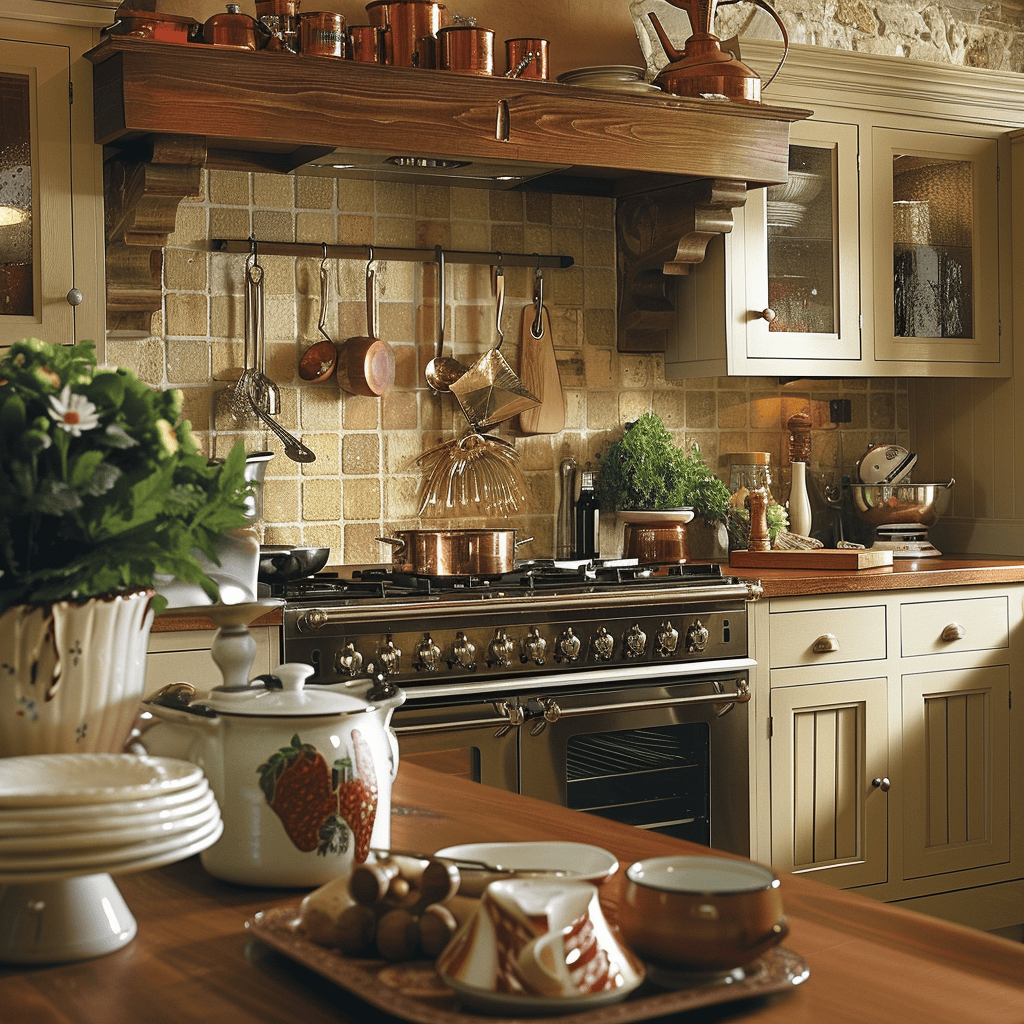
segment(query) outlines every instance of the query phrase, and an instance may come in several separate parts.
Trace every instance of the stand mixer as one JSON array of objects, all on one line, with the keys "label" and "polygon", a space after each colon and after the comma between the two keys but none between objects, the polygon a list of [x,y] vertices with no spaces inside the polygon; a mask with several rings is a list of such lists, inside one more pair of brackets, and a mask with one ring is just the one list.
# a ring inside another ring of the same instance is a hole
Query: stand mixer
[{"label": "stand mixer", "polygon": [[892,550],[894,557],[905,558],[939,557],[942,553],[928,540],[928,531],[948,508],[954,480],[950,479],[947,483],[849,484],[857,514],[864,522],[873,527],[875,539],[871,549]]}]

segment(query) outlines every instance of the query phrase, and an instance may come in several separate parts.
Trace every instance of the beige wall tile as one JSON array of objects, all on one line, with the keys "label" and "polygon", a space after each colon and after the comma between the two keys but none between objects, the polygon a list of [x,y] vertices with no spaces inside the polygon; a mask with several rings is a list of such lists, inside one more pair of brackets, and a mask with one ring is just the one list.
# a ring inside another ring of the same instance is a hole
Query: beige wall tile
[{"label": "beige wall tile", "polygon": [[208,191],[210,203],[222,206],[247,206],[250,201],[250,192],[251,182],[250,175],[244,172],[213,170],[208,173]]},{"label": "beige wall tile", "polygon": [[380,474],[380,444],[377,434],[346,433],[342,440],[342,471],[347,475],[363,476]]},{"label": "beige wall tile", "polygon": [[302,518],[306,521],[338,520],[341,516],[342,496],[342,484],[338,478],[324,478],[322,479],[305,479],[301,485],[302,507]]},{"label": "beige wall tile", "polygon": [[381,516],[381,480],[377,478],[346,478],[343,496],[343,509],[345,521],[358,520],[378,520]]},{"label": "beige wall tile", "polygon": [[196,336],[207,337],[209,328],[208,301],[206,294],[173,293],[165,295],[165,312],[166,334],[176,336]]},{"label": "beige wall tile", "polygon": [[253,176],[253,202],[255,207],[268,208],[291,209],[295,203],[295,191],[297,178],[287,175],[258,174]]}]

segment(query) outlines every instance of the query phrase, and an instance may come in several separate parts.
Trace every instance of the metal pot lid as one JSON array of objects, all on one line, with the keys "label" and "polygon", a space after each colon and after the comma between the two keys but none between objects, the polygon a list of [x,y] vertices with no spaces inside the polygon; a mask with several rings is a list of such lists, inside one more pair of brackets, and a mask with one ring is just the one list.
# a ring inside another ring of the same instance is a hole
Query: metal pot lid
[{"label": "metal pot lid", "polygon": [[[235,687],[221,686],[214,689],[202,703],[217,713],[245,716],[292,717],[345,715],[376,710],[378,706],[367,692],[345,692],[330,688],[316,686],[306,687],[306,680],[316,671],[309,664],[287,663],[278,666],[274,673],[257,677],[247,685]],[[402,692],[392,686],[385,696],[392,697]]]}]

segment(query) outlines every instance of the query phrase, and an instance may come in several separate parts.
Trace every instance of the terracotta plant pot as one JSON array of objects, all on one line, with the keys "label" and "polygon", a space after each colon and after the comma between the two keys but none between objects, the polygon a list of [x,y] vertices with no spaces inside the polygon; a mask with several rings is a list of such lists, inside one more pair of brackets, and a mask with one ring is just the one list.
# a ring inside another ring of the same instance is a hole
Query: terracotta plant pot
[{"label": "terracotta plant pot", "polygon": [[6,669],[0,676],[0,751],[6,756],[48,753],[121,752],[133,724],[144,689],[148,643],[153,617],[151,589],[113,597],[90,599],[82,603],[60,602],[45,606],[14,606],[0,616],[0,662]]}]

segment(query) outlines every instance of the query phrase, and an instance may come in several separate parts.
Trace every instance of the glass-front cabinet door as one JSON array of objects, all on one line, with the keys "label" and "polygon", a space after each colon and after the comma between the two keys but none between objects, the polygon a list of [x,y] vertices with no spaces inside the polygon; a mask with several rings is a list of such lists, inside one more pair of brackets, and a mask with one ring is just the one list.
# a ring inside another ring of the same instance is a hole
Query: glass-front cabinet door
[{"label": "glass-front cabinet door", "polygon": [[871,197],[873,209],[875,358],[883,361],[999,363],[1000,355],[998,149],[996,140],[876,128],[872,132],[872,170]]},{"label": "glass-front cabinet door", "polygon": [[0,31],[0,347],[31,335],[66,344],[74,340],[74,308],[66,295],[74,284],[70,110],[70,59],[68,47],[11,40]]},{"label": "glass-front cabinet door", "polygon": [[746,353],[750,360],[859,360],[861,353],[859,278],[858,178],[858,130],[855,125],[805,121],[792,125],[788,182],[749,193],[745,214],[748,252],[747,274]]}]

